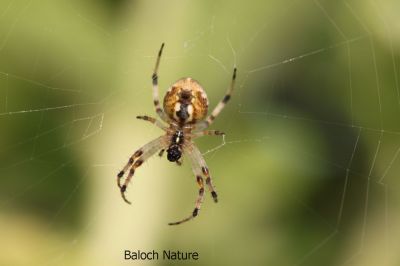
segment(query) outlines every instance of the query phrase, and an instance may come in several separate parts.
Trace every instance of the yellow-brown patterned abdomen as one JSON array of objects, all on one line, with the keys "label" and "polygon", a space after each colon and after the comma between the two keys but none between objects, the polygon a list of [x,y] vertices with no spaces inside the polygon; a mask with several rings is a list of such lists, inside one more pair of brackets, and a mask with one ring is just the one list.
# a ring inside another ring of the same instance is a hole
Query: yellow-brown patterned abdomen
[{"label": "yellow-brown patterned abdomen", "polygon": [[208,101],[207,96],[204,90],[199,83],[195,80],[191,78],[182,78],[173,84],[169,89],[166,94],[164,98],[164,110],[169,117],[180,124],[192,124],[200,120],[204,119],[207,114],[208,108]]}]

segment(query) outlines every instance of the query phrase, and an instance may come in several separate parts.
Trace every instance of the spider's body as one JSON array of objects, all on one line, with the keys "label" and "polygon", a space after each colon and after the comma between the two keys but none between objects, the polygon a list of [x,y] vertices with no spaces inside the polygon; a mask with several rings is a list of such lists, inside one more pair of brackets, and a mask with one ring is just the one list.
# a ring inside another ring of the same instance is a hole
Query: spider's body
[{"label": "spider's body", "polygon": [[208,107],[208,99],[206,94],[204,90],[198,82],[192,78],[188,77],[189,78],[183,78],[174,83],[169,89],[166,94],[164,98],[164,109],[169,118],[175,121],[180,125],[193,124],[203,119],[207,115]]},{"label": "spider's body", "polygon": [[[164,109],[160,107],[158,92],[158,77],[157,73],[164,44],[163,43],[158,55],[154,72],[152,76],[153,84],[153,100],[157,114],[169,126],[165,126],[160,120],[147,116],[137,116],[137,118],[149,121],[165,131],[165,134],[143,146],[132,155],[123,169],[117,174],[117,180],[123,199],[128,203],[130,203],[125,196],[126,189],[134,174],[136,169],[141,166],[143,162],[158,151],[161,157],[165,149],[167,152],[167,159],[180,165],[181,161],[182,155],[186,154],[190,160],[196,181],[200,188],[199,193],[194,210],[190,216],[178,222],[170,223],[170,225],[176,225],[190,220],[197,216],[204,198],[204,180],[215,202],[217,202],[217,194],[204,159],[192,140],[198,137],[209,135],[224,135],[224,133],[214,130],[205,130],[214,120],[224,107],[229,100],[233,89],[236,76],[236,67],[234,70],[231,84],[225,96],[214,109],[210,115],[206,117],[208,109],[208,100],[205,91],[197,81],[191,78],[183,78],[177,81],[170,87],[165,96],[163,105]],[[128,175],[123,183],[120,181],[129,168]]]},{"label": "spider's body", "polygon": [[185,141],[183,131],[179,130],[178,130],[173,133],[173,134],[170,141],[171,143],[168,149],[167,150],[167,159],[172,162],[176,162],[177,161],[181,158],[182,152],[182,145],[183,145]]}]

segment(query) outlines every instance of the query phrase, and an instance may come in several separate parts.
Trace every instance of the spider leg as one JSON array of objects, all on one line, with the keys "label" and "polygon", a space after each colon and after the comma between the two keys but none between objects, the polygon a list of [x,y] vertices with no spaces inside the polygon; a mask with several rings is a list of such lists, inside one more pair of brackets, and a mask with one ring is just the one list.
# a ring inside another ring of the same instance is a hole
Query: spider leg
[{"label": "spider leg", "polygon": [[161,149],[158,155],[160,157],[162,157],[165,151],[165,149]]},{"label": "spider leg", "polygon": [[145,115],[143,116],[138,116],[135,118],[140,119],[147,121],[148,121],[155,125],[161,129],[165,131],[167,131],[167,127],[160,121],[155,118]]},{"label": "spider leg", "polygon": [[168,120],[167,116],[163,110],[160,105],[159,96],[158,77],[158,70],[162,53],[164,47],[164,43],[162,43],[160,50],[159,50],[154,71],[152,75],[153,95],[153,102],[157,113],[163,121],[168,121]]},{"label": "spider leg", "polygon": [[204,159],[204,158],[199,150],[193,143],[188,143],[188,147],[185,151],[190,159],[191,159],[192,167],[193,172],[197,175],[201,175],[205,176],[206,185],[211,193],[212,199],[213,197],[214,202],[218,202],[218,197],[214,186],[206,163]]},{"label": "spider leg", "polygon": [[190,143],[184,149],[191,161],[193,173],[195,174],[197,182],[200,188],[199,190],[199,194],[196,201],[194,210],[190,216],[177,222],[169,223],[169,225],[178,225],[182,223],[186,222],[196,217],[201,207],[201,205],[204,199],[204,183],[203,174],[206,178],[206,184],[211,192],[211,194],[215,202],[217,202],[217,194],[214,187],[210,176],[209,171],[202,156],[200,152],[194,145]]},{"label": "spider leg", "polygon": [[206,130],[202,131],[196,132],[192,134],[192,138],[196,138],[204,136],[225,136],[225,133],[217,130]]},{"label": "spider leg", "polygon": [[195,207],[191,215],[188,217],[177,222],[174,222],[168,224],[170,225],[178,225],[182,223],[186,222],[196,217],[201,207],[201,205],[204,199],[204,182],[202,177],[198,175],[197,177],[196,175],[197,182],[199,186],[200,187],[198,196],[196,200]]},{"label": "spider leg", "polygon": [[210,115],[204,120],[197,123],[195,127],[196,129],[201,130],[205,129],[206,128],[213,123],[213,122],[223,109],[230,99],[234,88],[236,77],[237,68],[235,67],[233,72],[231,84],[229,88],[228,88],[224,97],[223,98],[214,109]]},{"label": "spider leg", "polygon": [[[142,165],[142,163],[150,157],[159,150],[165,148],[165,136],[162,136],[148,143],[139,149],[129,158],[128,162],[121,171],[117,174],[117,184],[120,189],[121,195],[125,202],[130,203],[125,196],[125,192],[127,187],[135,172],[136,168]],[[128,168],[130,168],[128,175],[123,184],[121,184],[121,179],[124,175]]]}]

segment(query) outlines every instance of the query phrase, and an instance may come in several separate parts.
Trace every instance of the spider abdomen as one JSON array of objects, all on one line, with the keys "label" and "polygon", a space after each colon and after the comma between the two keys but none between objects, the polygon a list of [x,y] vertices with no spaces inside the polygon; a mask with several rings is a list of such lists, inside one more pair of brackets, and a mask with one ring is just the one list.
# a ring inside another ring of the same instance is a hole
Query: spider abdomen
[{"label": "spider abdomen", "polygon": [[191,78],[182,78],[173,84],[166,94],[164,98],[164,109],[167,115],[172,119],[180,124],[191,124],[203,119],[207,115],[208,107],[208,99],[206,94],[204,90],[199,83],[195,80]]}]

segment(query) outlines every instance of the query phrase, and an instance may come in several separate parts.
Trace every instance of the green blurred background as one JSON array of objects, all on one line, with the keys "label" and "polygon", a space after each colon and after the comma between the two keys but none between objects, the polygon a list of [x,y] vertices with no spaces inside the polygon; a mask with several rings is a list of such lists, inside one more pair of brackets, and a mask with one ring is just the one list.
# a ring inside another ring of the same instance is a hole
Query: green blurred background
[{"label": "green blurred background", "polygon": [[[200,252],[200,260],[178,264],[200,265],[400,265],[398,249],[400,236],[399,207],[400,99],[399,95],[400,41],[400,3],[394,0],[380,1],[275,0],[267,1],[199,1],[57,0],[2,0],[0,4],[0,265],[160,265],[177,263],[159,260],[143,262],[123,261],[123,250],[175,250]],[[212,127],[227,133],[225,141],[217,137],[206,137],[196,142],[204,154],[220,196],[220,203],[214,204],[207,193],[199,218],[177,227],[168,227],[167,223],[185,217],[192,211],[198,188],[188,163],[180,167],[154,156],[138,170],[127,194],[132,203],[131,207],[122,201],[115,182],[116,174],[136,149],[163,132],[149,124],[135,119],[136,115],[154,115],[151,92],[151,76],[156,54],[162,42],[166,43],[160,69],[161,95],[178,78],[191,75],[206,88],[212,107],[220,100],[229,84],[233,65],[238,66],[238,81],[232,100]]]}]

